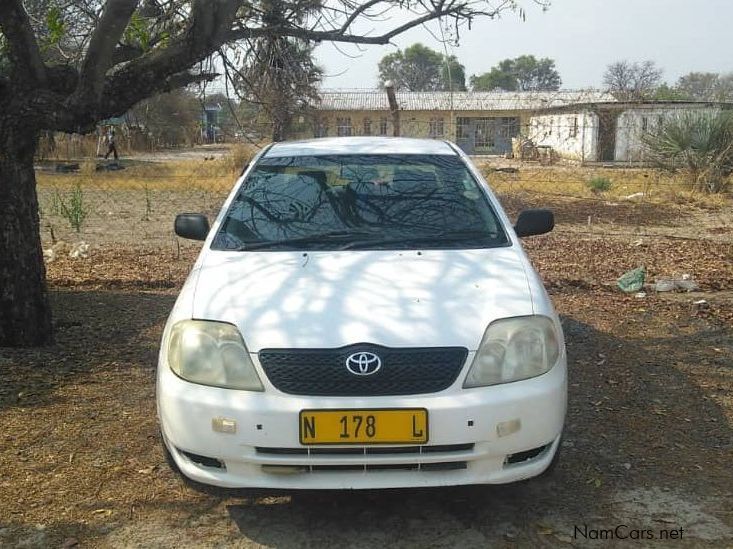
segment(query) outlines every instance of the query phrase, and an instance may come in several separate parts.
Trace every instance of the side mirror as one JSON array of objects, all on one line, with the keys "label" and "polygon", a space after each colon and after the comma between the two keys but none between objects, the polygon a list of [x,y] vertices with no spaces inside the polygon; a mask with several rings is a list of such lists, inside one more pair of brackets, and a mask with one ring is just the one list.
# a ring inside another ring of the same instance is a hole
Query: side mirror
[{"label": "side mirror", "polygon": [[183,238],[202,241],[206,239],[210,228],[208,220],[206,216],[202,214],[192,213],[184,213],[176,215],[174,226],[175,234]]},{"label": "side mirror", "polygon": [[522,237],[544,234],[550,232],[554,227],[554,215],[551,210],[543,209],[530,209],[521,211],[514,227],[517,236]]}]

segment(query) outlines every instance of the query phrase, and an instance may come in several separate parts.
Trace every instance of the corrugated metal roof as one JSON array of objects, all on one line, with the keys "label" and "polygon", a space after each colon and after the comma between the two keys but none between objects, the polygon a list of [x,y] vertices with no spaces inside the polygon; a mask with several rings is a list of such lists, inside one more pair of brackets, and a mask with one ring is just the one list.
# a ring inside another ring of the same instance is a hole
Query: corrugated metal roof
[{"label": "corrugated metal roof", "polygon": [[[397,100],[401,110],[408,111],[502,111],[533,110],[563,106],[578,103],[614,102],[611,94],[595,91],[514,92],[496,92],[397,92]],[[313,106],[318,110],[327,111],[389,111],[386,91],[382,90],[361,90],[357,91],[323,90],[320,94],[321,101]]]}]

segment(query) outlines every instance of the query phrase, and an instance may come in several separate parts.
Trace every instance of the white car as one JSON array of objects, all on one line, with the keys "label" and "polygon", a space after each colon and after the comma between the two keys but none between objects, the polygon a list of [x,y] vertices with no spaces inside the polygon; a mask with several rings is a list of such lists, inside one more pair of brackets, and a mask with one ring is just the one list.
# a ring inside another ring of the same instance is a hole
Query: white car
[{"label": "white car", "polygon": [[479,172],[454,144],[434,140],[353,137],[279,143],[262,150],[239,179],[210,230],[206,216],[183,213],[176,218],[176,234],[205,243],[169,317],[162,338],[157,375],[157,404],[162,437],[170,463],[189,479],[204,485],[294,489],[361,489],[507,483],[539,475],[553,463],[560,443],[566,409],[567,379],[566,354],[561,324],[541,281],[521,247],[518,237],[547,232],[554,226],[551,211],[525,210],[513,226]]}]

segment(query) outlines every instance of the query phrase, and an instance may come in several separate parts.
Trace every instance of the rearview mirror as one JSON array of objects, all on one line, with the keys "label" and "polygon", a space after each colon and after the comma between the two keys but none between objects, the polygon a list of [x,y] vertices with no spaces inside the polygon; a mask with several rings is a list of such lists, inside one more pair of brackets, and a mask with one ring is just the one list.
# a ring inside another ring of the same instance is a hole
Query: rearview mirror
[{"label": "rearview mirror", "polygon": [[550,232],[554,227],[554,215],[551,210],[543,209],[531,209],[520,212],[514,227],[517,236],[522,237],[544,234]]},{"label": "rearview mirror", "polygon": [[202,241],[206,239],[210,228],[208,220],[205,215],[196,213],[185,213],[176,215],[174,226],[175,234],[183,238]]}]

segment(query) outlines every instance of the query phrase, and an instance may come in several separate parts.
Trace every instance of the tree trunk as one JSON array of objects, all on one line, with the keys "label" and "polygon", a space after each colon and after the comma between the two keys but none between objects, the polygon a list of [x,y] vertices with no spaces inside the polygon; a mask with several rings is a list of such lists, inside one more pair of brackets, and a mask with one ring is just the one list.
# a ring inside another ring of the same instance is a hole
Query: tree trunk
[{"label": "tree trunk", "polygon": [[52,339],[51,313],[46,289],[45,268],[40,238],[38,203],[33,161],[39,135],[36,131],[23,128],[21,120],[8,123],[7,119],[0,122],[0,346],[36,346],[51,343]]}]

